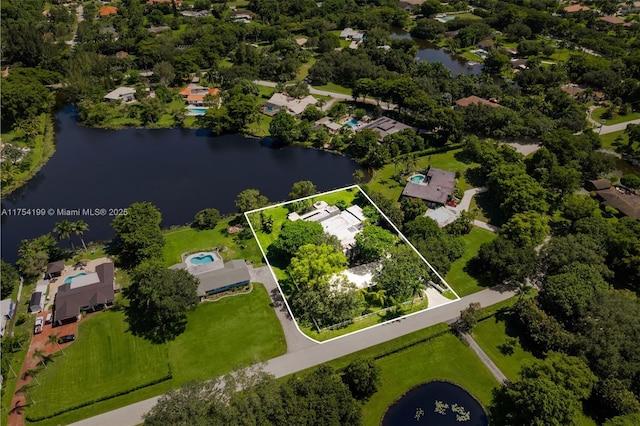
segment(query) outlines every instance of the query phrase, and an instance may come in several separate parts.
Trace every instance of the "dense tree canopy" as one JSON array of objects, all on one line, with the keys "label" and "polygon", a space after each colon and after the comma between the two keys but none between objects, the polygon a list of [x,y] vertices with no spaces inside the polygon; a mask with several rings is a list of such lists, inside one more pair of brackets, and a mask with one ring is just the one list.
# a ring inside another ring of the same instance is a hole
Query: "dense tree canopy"
[{"label": "dense tree canopy", "polygon": [[165,241],[160,228],[162,219],[160,211],[152,204],[148,202],[135,203],[128,207],[126,215],[119,215],[114,218],[112,225],[116,235],[113,241],[112,251],[118,256],[119,263],[125,268],[133,268],[143,261],[148,259],[161,258]]}]

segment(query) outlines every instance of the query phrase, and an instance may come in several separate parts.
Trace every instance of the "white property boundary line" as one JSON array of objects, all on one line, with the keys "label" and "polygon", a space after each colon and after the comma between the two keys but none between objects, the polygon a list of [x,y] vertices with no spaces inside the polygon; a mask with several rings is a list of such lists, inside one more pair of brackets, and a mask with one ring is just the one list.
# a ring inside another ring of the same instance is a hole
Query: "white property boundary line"
[{"label": "white property boundary line", "polygon": [[[375,327],[382,326],[400,319],[405,318],[461,300],[460,296],[456,293],[446,281],[433,267],[384,213],[358,185],[353,185],[297,199],[287,201],[248,211],[244,213],[245,218],[251,230],[273,278],[282,297],[288,312],[292,319],[297,330],[305,337],[315,343],[321,344],[352,335]],[[276,276],[250,220],[248,215],[295,202],[318,197],[338,192],[349,190],[357,188],[376,209],[392,227],[401,239],[413,249],[413,250],[440,280],[456,297],[456,299],[433,307],[431,307],[377,324],[323,341],[319,341],[307,335],[301,330],[288,302],[280,286],[278,278]]]}]

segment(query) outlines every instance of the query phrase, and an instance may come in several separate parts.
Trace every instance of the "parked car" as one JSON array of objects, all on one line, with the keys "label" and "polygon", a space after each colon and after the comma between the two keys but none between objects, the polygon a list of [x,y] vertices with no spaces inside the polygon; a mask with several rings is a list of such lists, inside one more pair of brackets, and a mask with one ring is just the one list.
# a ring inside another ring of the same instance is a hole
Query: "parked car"
[{"label": "parked car", "polygon": [[43,330],[44,318],[40,316],[36,318],[36,320],[34,328],[34,334],[38,334],[42,333]]},{"label": "parked car", "polygon": [[46,315],[45,324],[49,324],[52,323],[52,317],[53,319],[52,313],[49,313]]},{"label": "parked car", "polygon": [[58,344],[61,344],[71,342],[75,340],[76,338],[75,334],[68,334],[70,335],[65,335],[61,336],[58,340]]}]

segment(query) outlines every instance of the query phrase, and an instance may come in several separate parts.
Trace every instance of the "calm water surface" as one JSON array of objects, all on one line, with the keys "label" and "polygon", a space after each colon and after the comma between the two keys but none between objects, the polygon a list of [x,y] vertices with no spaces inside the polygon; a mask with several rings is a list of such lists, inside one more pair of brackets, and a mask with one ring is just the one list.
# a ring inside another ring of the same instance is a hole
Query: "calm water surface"
[{"label": "calm water surface", "polygon": [[[277,149],[262,146],[259,141],[236,135],[209,137],[206,130],[164,129],[130,129],[111,131],[83,127],[77,124],[74,109],[67,107],[57,115],[56,153],[31,181],[2,201],[2,209],[54,209],[56,214],[40,216],[2,215],[2,258],[10,262],[15,262],[20,240],[39,236],[52,230],[57,221],[82,219],[90,225],[90,231],[85,234],[85,240],[105,240],[112,237],[110,209],[124,209],[133,202],[150,201],[162,211],[163,227],[189,223],[196,212],[204,208],[215,207],[223,213],[235,212],[234,199],[243,189],[257,188],[272,201],[286,199],[293,183],[302,180],[312,180],[321,192],[354,183],[351,175],[359,166],[348,158],[320,151],[294,147]],[[107,209],[106,216],[64,216],[58,214],[57,209]]]},{"label": "calm water surface", "polygon": [[399,28],[391,28],[391,38],[396,39],[412,39],[419,47],[417,54],[417,58],[423,61],[427,61],[431,63],[441,62],[446,68],[450,70],[452,77],[459,74],[474,75],[482,72],[482,65],[478,64],[474,65],[470,65],[467,59],[461,56],[449,53],[442,48],[434,44],[427,41],[417,39],[413,39],[409,33]]}]

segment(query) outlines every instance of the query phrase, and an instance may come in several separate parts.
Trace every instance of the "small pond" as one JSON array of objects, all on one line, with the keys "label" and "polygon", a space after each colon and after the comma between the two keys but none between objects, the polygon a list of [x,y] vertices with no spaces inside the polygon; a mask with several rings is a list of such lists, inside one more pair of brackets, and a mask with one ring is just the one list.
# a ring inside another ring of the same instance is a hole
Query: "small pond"
[{"label": "small pond", "polygon": [[382,420],[382,426],[426,425],[449,426],[488,426],[488,417],[480,403],[464,389],[454,384],[443,381],[433,381],[414,388],[404,395],[389,407]]}]

